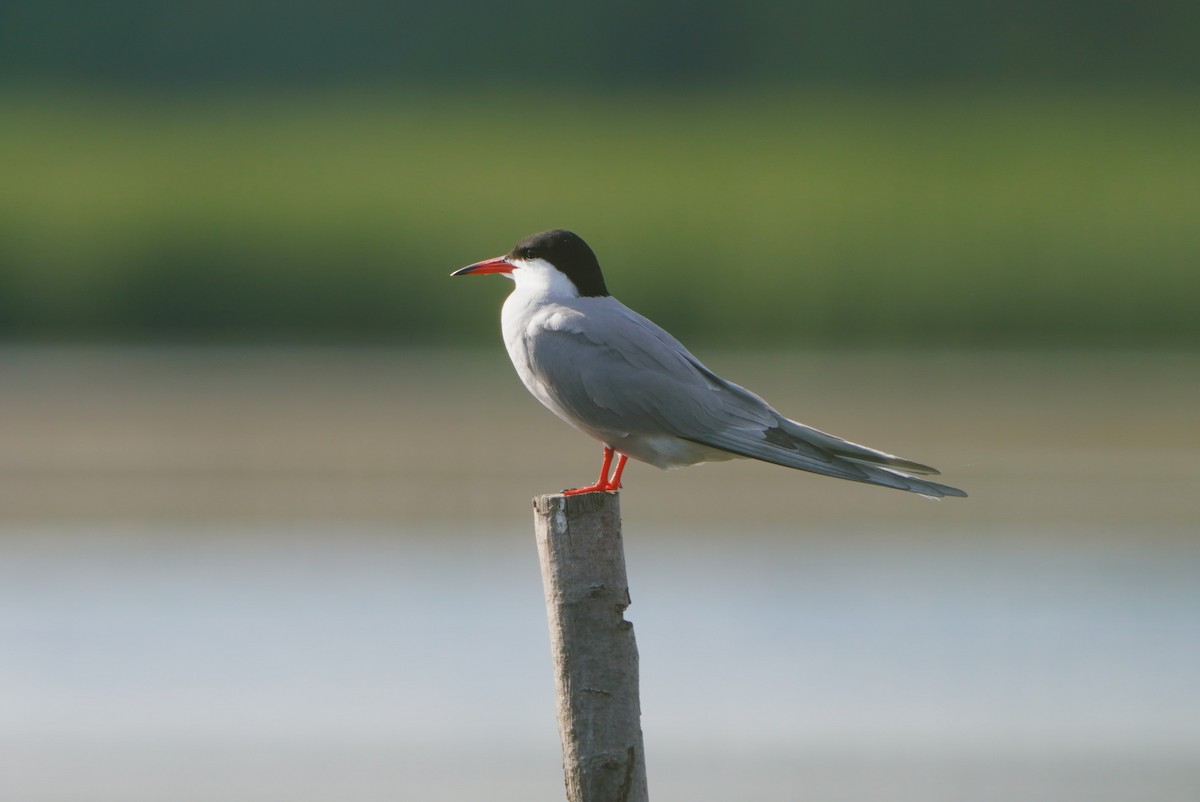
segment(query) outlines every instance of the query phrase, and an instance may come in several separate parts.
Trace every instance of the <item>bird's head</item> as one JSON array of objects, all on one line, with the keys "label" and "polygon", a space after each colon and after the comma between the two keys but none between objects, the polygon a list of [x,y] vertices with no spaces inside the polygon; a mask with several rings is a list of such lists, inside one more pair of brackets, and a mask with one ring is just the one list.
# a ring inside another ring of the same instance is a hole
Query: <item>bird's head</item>
[{"label": "bird's head", "polygon": [[543,284],[549,286],[569,286],[576,295],[583,297],[601,297],[609,295],[599,264],[592,250],[578,235],[563,229],[556,229],[527,236],[506,255],[475,263],[454,272],[451,276],[498,273],[515,280],[519,287],[523,284]]}]

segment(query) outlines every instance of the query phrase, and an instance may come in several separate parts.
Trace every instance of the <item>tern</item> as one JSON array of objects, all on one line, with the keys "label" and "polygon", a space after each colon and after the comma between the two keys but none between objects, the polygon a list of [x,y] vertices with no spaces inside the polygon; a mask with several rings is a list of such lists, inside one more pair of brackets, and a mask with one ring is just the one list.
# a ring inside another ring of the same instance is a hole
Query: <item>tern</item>
[{"label": "tern", "polygon": [[628,457],[665,469],[736,458],[750,458],[827,476],[903,490],[934,498],[967,495],[958,489],[913,475],[938,475],[934,468],[844,440],[783,416],[755,394],[714,374],[667,331],[610,296],[595,253],[577,234],[559,228],[527,236],[503,256],[476,262],[450,275],[502,274],[516,283],[504,304],[501,317],[503,341],[518,375],[531,394],[566,423],[604,444],[601,474],[595,484],[563,491],[565,495],[617,491]]}]

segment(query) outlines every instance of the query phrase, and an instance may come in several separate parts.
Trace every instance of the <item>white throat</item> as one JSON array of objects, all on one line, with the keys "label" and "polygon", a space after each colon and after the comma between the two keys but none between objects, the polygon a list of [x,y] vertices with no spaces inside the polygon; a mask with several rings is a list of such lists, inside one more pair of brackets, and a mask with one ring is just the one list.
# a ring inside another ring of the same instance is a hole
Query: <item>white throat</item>
[{"label": "white throat", "polygon": [[517,267],[509,275],[517,285],[514,294],[546,301],[562,301],[579,297],[578,290],[570,279],[551,264],[543,259],[536,258],[531,260],[512,259],[511,263]]}]

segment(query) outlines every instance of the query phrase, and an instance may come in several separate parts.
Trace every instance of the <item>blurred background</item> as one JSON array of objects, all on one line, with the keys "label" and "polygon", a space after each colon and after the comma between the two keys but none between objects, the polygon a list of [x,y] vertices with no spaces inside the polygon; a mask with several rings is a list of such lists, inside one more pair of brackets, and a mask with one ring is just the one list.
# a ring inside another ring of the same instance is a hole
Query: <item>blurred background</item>
[{"label": "blurred background", "polygon": [[667,474],[632,465],[622,494],[651,792],[693,800],[1194,800],[1200,791],[1200,258],[1200,8],[1194,2],[1057,3],[691,2],[413,6],[391,3],[6,1],[0,8],[0,639],[0,787],[21,800],[562,799],[560,756],[529,498],[593,479],[600,448],[557,421],[521,389],[498,339],[502,279],[447,279],[453,268],[503,253],[529,232],[567,226],[594,246],[614,294],[676,334],[713,368],[811,425],[936,466],[971,498],[939,502],[759,465],[726,463]]}]

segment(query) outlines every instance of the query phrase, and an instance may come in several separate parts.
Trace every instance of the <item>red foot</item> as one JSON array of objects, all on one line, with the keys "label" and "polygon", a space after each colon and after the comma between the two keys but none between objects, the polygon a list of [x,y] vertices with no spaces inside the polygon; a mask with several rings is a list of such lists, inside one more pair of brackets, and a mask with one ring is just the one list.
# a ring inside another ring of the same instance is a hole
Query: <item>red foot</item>
[{"label": "red foot", "polygon": [[594,485],[583,487],[563,490],[561,495],[568,496],[597,492],[612,492],[618,489],[620,486],[611,486],[607,484],[594,484]]},{"label": "red foot", "polygon": [[605,446],[603,460],[599,479],[594,485],[564,490],[563,495],[575,495],[596,492],[614,492],[621,487],[620,479],[628,457],[623,454],[619,455],[616,468],[610,479],[609,474],[609,469],[615,452],[613,448]]}]

